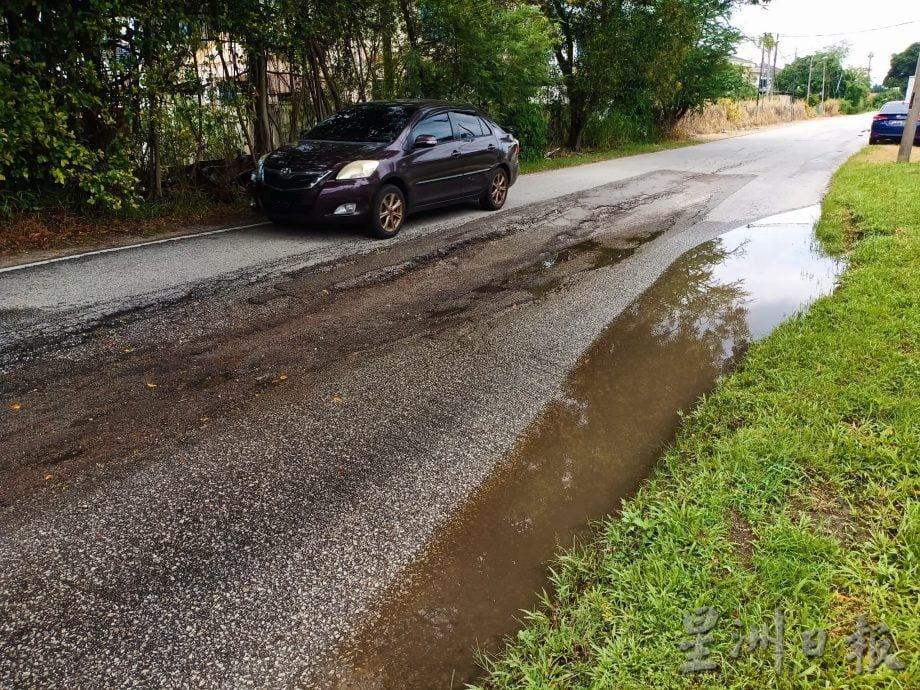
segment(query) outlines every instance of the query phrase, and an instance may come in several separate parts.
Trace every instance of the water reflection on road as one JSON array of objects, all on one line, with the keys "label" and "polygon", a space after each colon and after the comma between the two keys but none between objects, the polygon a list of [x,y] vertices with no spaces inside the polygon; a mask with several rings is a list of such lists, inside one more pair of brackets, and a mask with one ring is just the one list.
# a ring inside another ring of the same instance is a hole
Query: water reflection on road
[{"label": "water reflection on road", "polygon": [[725,373],[735,367],[751,342],[768,334],[776,325],[821,295],[831,292],[842,266],[816,249],[811,231],[819,209],[814,207],[732,231],[685,254],[635,303],[612,323],[581,358],[563,389],[496,472],[446,526],[369,623],[341,649],[328,682],[339,688],[451,688],[475,679],[479,670],[471,649],[497,650],[503,637],[519,628],[520,611],[537,605],[536,593],[546,587],[546,565],[557,549],[582,533],[588,522],[618,509],[621,499],[632,494],[654,466],[679,424],[679,411],[688,409]]}]

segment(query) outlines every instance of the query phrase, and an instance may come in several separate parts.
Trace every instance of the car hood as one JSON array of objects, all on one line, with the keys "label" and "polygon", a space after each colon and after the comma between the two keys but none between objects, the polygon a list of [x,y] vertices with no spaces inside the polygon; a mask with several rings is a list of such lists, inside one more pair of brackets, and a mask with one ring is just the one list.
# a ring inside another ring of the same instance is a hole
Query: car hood
[{"label": "car hood", "polygon": [[361,159],[379,159],[387,144],[371,143],[322,141],[316,140],[302,140],[296,144],[280,148],[268,155],[264,165],[273,169],[290,168],[297,170],[328,170],[348,162]]}]

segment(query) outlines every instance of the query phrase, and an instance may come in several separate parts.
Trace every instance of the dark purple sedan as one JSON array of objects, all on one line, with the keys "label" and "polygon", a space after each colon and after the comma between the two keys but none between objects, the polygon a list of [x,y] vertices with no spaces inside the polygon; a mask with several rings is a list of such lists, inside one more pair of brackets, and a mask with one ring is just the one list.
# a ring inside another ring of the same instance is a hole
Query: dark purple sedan
[{"label": "dark purple sedan", "polygon": [[298,143],[278,149],[263,157],[253,177],[254,206],[274,222],[363,223],[376,238],[390,238],[398,233],[410,212],[476,199],[485,210],[501,209],[518,174],[519,141],[473,106],[435,101],[402,100],[368,102],[343,109],[303,134]]}]

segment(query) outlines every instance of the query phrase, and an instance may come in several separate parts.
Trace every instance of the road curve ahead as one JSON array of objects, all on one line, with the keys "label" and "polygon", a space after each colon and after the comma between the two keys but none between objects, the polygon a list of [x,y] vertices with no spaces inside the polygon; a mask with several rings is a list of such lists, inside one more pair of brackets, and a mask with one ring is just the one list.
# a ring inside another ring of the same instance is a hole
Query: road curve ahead
[{"label": "road curve ahead", "polygon": [[699,146],[527,176],[513,189],[508,207],[495,215],[468,209],[418,217],[396,240],[377,244],[355,234],[257,228],[111,253],[0,274],[0,687],[84,688],[107,687],[320,687],[331,656],[424,546],[492,472],[551,400],[590,344],[684,252],[724,232],[766,216],[818,203],[833,171],[865,142],[866,117],[813,121]]}]

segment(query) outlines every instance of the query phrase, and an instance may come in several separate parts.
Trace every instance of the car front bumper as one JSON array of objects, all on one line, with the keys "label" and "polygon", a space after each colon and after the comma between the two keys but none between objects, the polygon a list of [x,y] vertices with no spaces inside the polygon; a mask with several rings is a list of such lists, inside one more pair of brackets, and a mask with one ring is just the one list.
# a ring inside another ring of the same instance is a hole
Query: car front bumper
[{"label": "car front bumper", "polygon": [[[269,217],[298,222],[311,222],[325,224],[352,224],[368,222],[374,196],[380,185],[365,178],[357,180],[327,180],[311,188],[295,189],[279,189],[257,182],[253,184],[252,195],[255,209]],[[337,209],[348,204],[355,204],[354,210],[346,213],[336,213]]]}]

